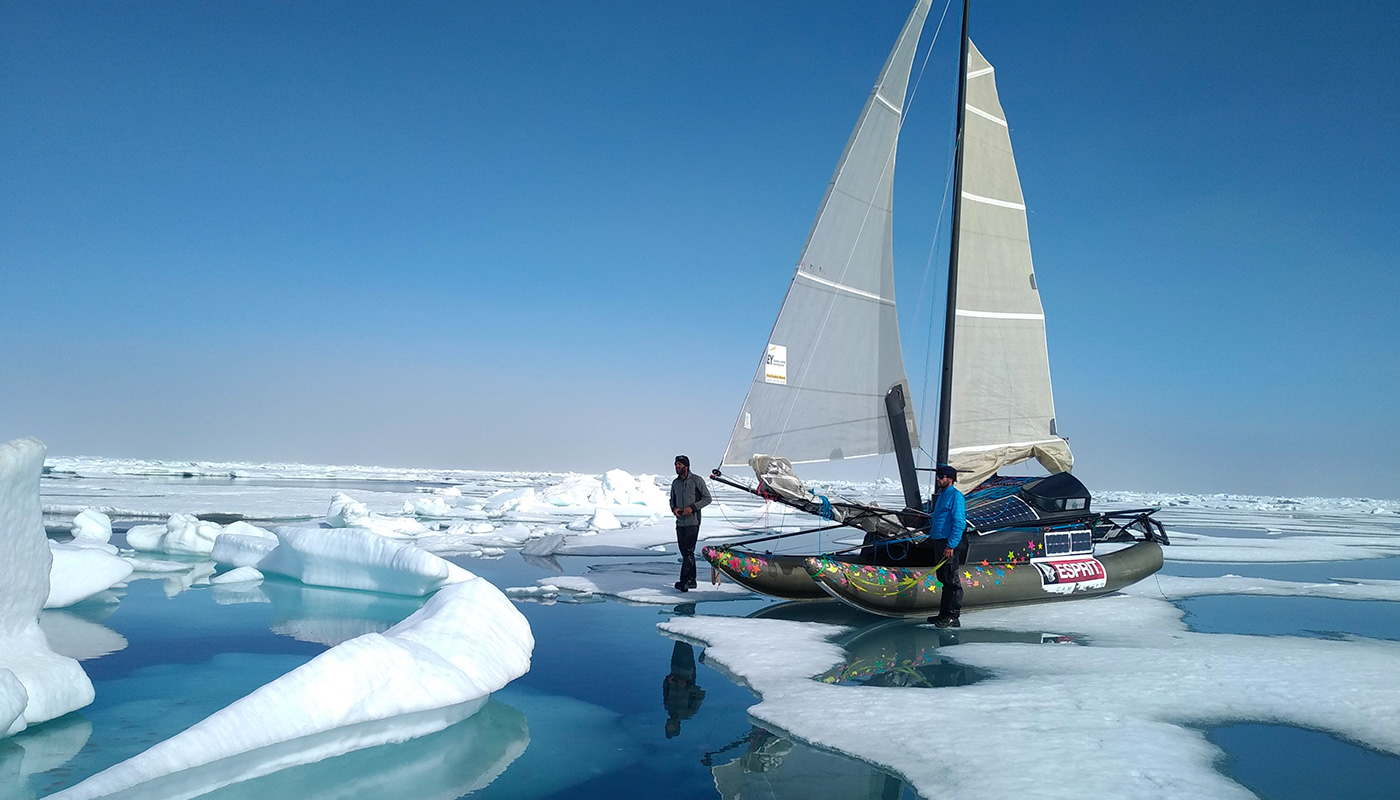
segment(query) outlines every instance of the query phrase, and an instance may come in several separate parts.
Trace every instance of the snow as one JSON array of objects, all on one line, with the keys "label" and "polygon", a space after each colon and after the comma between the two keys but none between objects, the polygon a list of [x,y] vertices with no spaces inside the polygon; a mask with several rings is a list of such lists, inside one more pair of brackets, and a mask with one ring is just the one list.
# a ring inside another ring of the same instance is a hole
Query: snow
[{"label": "snow", "polygon": [[[1013,773],[992,794],[1028,796],[1245,797],[1250,795],[1216,770],[1223,756],[1200,731],[1213,725],[1246,719],[1324,730],[1381,751],[1400,752],[1392,722],[1400,704],[1390,683],[1400,664],[1399,645],[1354,637],[1340,640],[1191,633],[1167,599],[1216,594],[1322,597],[1387,602],[1400,601],[1400,581],[1346,578],[1349,562],[1400,557],[1400,501],[1179,494],[1096,493],[1095,507],[1164,505],[1159,514],[1173,538],[1165,556],[1192,574],[1211,572],[1210,565],[1331,561],[1298,582],[1228,574],[1211,577],[1156,576],[1112,597],[1048,606],[969,610],[963,629],[1071,633],[1082,643],[1054,646],[968,641],[939,654],[990,671],[995,677],[967,686],[914,692],[865,686],[834,686],[812,679],[843,663],[845,627],[775,620],[698,617],[665,623],[667,634],[710,645],[705,662],[753,688],[762,698],[751,714],[765,726],[825,749],[851,754],[907,777],[924,797],[987,793],[985,775]],[[209,582],[217,603],[279,603],[274,631],[331,646],[390,629],[392,615],[334,611],[349,596],[402,604],[444,585],[438,596],[468,582],[432,553],[488,556],[517,551],[559,574],[503,592],[515,602],[601,602],[603,597],[661,605],[754,597],[732,583],[677,593],[674,526],[666,512],[664,479],[609,473],[599,476],[330,468],[343,479],[383,481],[383,491],[286,486],[99,480],[103,474],[182,475],[174,462],[105,462],[70,460],[68,476],[44,482],[46,514],[128,511],[118,522],[210,513],[236,514],[277,529],[275,533],[236,534],[234,523],[213,534],[209,554],[227,573],[212,576],[213,564],[131,558],[146,575],[168,570],[167,593]],[[727,497],[706,510],[702,538],[714,542],[810,525],[810,520],[746,498]],[[41,624],[59,652],[81,658],[125,642],[87,642],[71,615],[51,627],[46,611]],[[369,591],[352,593],[297,587],[302,597],[334,596],[283,614],[285,581],[243,581],[254,572]],[[253,477],[282,476],[302,483],[329,476],[322,468],[254,464]],[[898,484],[836,486],[844,496],[900,503]],[[325,740],[293,746],[269,745],[268,757],[309,758]],[[872,739],[867,732],[897,718],[916,735]],[[381,722],[348,724],[349,738],[387,735]],[[936,730],[952,718],[959,734],[944,747]],[[410,711],[399,731],[414,731],[425,721]],[[618,554],[648,562],[602,565]],[[171,531],[165,522],[152,528],[156,544]],[[774,542],[797,551],[813,539]],[[201,787],[217,769],[195,768]],[[257,769],[260,760],[229,761]],[[1045,776],[1073,776],[1060,785]]]},{"label": "snow", "polygon": [[583,594],[599,594],[612,596],[635,603],[664,605],[685,602],[744,599],[753,598],[753,593],[731,581],[716,586],[709,583],[699,583],[698,587],[683,593],[673,587],[679,575],[679,564],[649,562],[649,563],[596,566],[585,576],[554,576],[538,580],[541,585]]},{"label": "snow", "polygon": [[[756,720],[799,739],[870,761],[906,777],[923,796],[987,795],[986,775],[997,774],[996,796],[1185,798],[1253,796],[1215,770],[1220,753],[1197,728],[1235,720],[1261,720],[1327,731],[1385,752],[1400,753],[1400,731],[1392,722],[1400,711],[1400,684],[1392,678],[1400,666],[1400,644],[1368,640],[1332,640],[1191,633],[1181,621],[1182,612],[1165,601],[1119,595],[1070,603],[965,611],[962,632],[978,629],[1081,634],[1095,646],[967,643],[940,649],[944,657],[993,671],[995,678],[952,690],[914,692],[898,689],[830,685],[810,679],[844,660],[829,639],[847,630],[833,626],[818,640],[813,623],[685,617],[661,624],[664,631],[708,645],[707,659],[752,687],[764,700],[749,711]],[[936,748],[924,737],[869,737],[895,718],[910,730],[934,731],[956,719],[956,736],[939,737]],[[1044,781],[1046,774],[1073,775],[1073,781]],[[1012,756],[1018,768],[1003,768]]]},{"label": "snow", "polygon": [[313,528],[282,526],[273,530],[280,542],[277,547],[262,557],[255,566],[262,572],[281,575],[312,585],[419,596],[431,593],[447,585],[471,580],[471,573],[432,554],[406,543],[382,537],[361,528]]},{"label": "snow", "polygon": [[[73,527],[73,543],[88,546],[96,546],[100,547],[108,544],[112,534],[111,521],[107,515],[94,509],[86,509],[75,516]],[[116,552],[114,547],[111,552]]]},{"label": "snow", "polygon": [[264,579],[263,573],[253,567],[243,566],[215,576],[210,579],[211,585],[219,585],[246,584],[260,582]]},{"label": "snow", "polygon": [[68,800],[99,797],[140,786],[142,794],[191,797],[296,764],[310,763],[352,750],[406,740],[440,730],[480,710],[488,695],[528,671],[534,643],[527,621],[495,586],[468,573],[468,579],[438,591],[417,613],[382,634],[368,634],[338,645],[173,737],[52,797]]},{"label": "snow", "polygon": [[170,515],[164,526],[154,525],[136,526],[128,530],[126,538],[129,545],[138,551],[167,553],[174,555],[207,556],[213,552],[218,538],[224,535],[248,536],[269,539],[274,538],[270,532],[243,521],[232,522],[226,527],[214,522],[201,520],[190,514],[175,513]]},{"label": "snow", "polygon": [[279,541],[275,535],[270,539],[259,536],[251,536],[232,533],[225,533],[215,539],[210,557],[221,566],[236,567],[251,567],[256,565],[270,552],[278,546]]},{"label": "snow", "polygon": [[0,737],[9,736],[87,705],[94,699],[94,688],[77,661],[52,651],[39,625],[40,613],[50,594],[49,579],[53,557],[47,542],[40,500],[39,482],[46,448],[38,439],[28,438],[0,444],[0,551],[5,555],[0,560]]},{"label": "snow", "polygon": [[1230,594],[1247,595],[1322,597],[1334,599],[1400,601],[1400,580],[1356,579],[1323,583],[1308,583],[1276,580],[1227,574],[1219,577],[1199,578],[1164,575],[1124,588],[1123,593],[1152,597],[1163,596],[1172,600],[1198,596]]},{"label": "snow", "polygon": [[44,606],[50,609],[71,606],[93,597],[126,580],[134,572],[134,565],[129,561],[104,550],[93,547],[49,541],[48,546],[52,556],[48,594]]},{"label": "snow", "polygon": [[371,512],[366,504],[353,499],[343,492],[335,492],[326,515],[326,524],[336,528],[362,528],[382,536],[396,538],[412,538],[427,532],[427,528],[415,519],[408,517],[397,517]]},{"label": "snow", "polygon": [[1358,560],[1400,555],[1400,536],[1335,535],[1321,536],[1299,535],[1282,536],[1275,538],[1228,538],[1170,532],[1171,546],[1163,550],[1166,560],[1180,561],[1230,563]]}]

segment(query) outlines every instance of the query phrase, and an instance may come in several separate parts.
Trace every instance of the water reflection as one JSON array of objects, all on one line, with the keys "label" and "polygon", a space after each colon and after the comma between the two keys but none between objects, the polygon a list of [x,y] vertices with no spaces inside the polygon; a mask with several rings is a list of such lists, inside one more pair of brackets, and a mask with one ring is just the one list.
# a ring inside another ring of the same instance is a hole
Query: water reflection
[{"label": "water reflection", "polygon": [[968,629],[941,629],[928,625],[902,620],[888,620],[833,639],[846,650],[846,661],[816,678],[824,683],[865,686],[931,688],[968,685],[991,677],[992,673],[986,670],[961,664],[939,650],[965,643],[1012,643],[1035,644],[1072,642],[1073,638],[1054,634]]},{"label": "water reflection", "polygon": [[302,641],[323,644],[330,647],[364,634],[383,632],[418,610],[427,599],[360,591],[310,586],[286,579],[268,578],[259,587],[271,602],[274,608],[271,631]]},{"label": "water reflection", "polygon": [[117,606],[109,604],[80,606],[63,609],[47,609],[41,612],[39,625],[52,650],[57,653],[79,661],[91,660],[125,649],[128,645],[127,639],[102,623]]},{"label": "water reflection", "polygon": [[663,704],[668,715],[665,725],[665,733],[668,740],[679,735],[682,721],[697,714],[706,692],[696,684],[696,660],[693,648],[690,644],[676,641],[673,648],[670,673],[663,679]]},{"label": "water reflection", "polygon": [[401,743],[379,746],[288,769],[264,777],[238,783],[205,795],[220,800],[275,800],[279,798],[354,800],[410,796],[430,800],[457,798],[490,785],[526,750],[531,740],[525,715],[515,708],[493,699],[474,715],[439,732]]},{"label": "water reflection", "polygon": [[709,766],[717,755],[740,745],[745,749],[740,756],[711,768],[715,787],[725,800],[777,800],[787,798],[806,800],[878,800],[897,800],[905,793],[902,781],[868,764],[798,744],[756,725],[747,736],[714,753],[706,754],[702,762]]},{"label": "water reflection", "polygon": [[94,726],[85,718],[75,713],[30,728],[19,734],[0,741],[0,797],[29,800],[40,795],[32,785],[34,777],[50,771],[59,771],[87,744]]}]

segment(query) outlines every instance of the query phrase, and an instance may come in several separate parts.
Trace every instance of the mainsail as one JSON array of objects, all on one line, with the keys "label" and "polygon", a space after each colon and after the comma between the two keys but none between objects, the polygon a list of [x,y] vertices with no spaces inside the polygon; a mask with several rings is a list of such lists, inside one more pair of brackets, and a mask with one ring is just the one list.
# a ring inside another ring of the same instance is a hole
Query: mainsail
[{"label": "mainsail", "polygon": [[[892,250],[892,192],[896,150],[911,64],[931,0],[918,0],[860,115],[826,192],[723,459],[722,466],[746,465],[755,453],[777,454],[798,463],[876,455],[893,450],[883,402],[887,390],[898,384],[909,397],[896,316]],[[917,443],[911,403],[905,410],[912,441]]]},{"label": "mainsail", "polygon": [[1034,457],[1051,473],[1070,470],[1073,460],[1067,442],[1056,434],[1043,312],[1034,277],[1024,202],[1010,142],[1008,126],[997,95],[993,68],[969,41],[958,258],[949,459],[960,471],[958,485],[973,488],[1001,467]]}]

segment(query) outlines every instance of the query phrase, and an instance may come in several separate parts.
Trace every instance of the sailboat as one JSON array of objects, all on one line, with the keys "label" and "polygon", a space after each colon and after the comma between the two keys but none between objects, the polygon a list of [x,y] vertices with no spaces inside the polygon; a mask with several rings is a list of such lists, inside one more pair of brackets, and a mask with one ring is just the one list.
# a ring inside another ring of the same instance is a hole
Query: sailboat
[{"label": "sailboat", "polygon": [[[900,345],[894,288],[892,231],[895,158],[912,64],[931,0],[917,0],[857,121],[822,201],[719,468],[711,474],[715,481],[812,514],[834,527],[864,530],[867,545],[858,553],[783,554],[755,548],[785,535],[704,548],[703,554],[719,573],[763,594],[790,599],[833,597],[865,611],[892,616],[924,615],[937,608],[941,586],[920,542],[929,526],[913,453],[919,439]],[[966,493],[968,524],[963,546],[964,607],[1084,597],[1113,591],[1160,570],[1166,534],[1150,509],[1095,513],[1089,491],[1070,472],[1074,457],[1056,429],[1044,318],[1031,259],[1025,207],[993,68],[967,37],[968,0],[963,3],[953,217],[935,461],[959,468],[958,488]],[[822,496],[804,486],[791,465],[893,453],[899,468],[905,508],[895,509]],[[1000,469],[1034,458],[1051,474],[1038,478],[1000,476]],[[757,485],[730,478],[724,468],[752,466]],[[1112,553],[1095,553],[1104,542],[1120,543]]]}]

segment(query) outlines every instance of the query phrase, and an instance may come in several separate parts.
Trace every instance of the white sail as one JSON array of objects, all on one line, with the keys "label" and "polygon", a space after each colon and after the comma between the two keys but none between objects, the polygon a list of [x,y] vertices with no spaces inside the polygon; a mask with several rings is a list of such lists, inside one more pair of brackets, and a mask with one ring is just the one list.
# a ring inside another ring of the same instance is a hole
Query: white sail
[{"label": "white sail", "polygon": [[[723,466],[745,465],[757,453],[777,454],[797,463],[860,457],[893,451],[884,408],[884,395],[894,384],[902,385],[909,397],[896,317],[892,249],[892,192],[896,150],[909,73],[930,0],[918,0],[858,120],[822,202],[722,461]],[[917,440],[910,402],[905,416],[913,442]]]},{"label": "white sail", "polygon": [[949,459],[960,471],[958,486],[974,487],[1001,467],[1034,457],[1052,473],[1071,469],[1073,461],[1067,442],[1056,434],[1043,312],[1034,277],[1024,202],[1010,142],[1009,129],[997,95],[993,68],[969,41],[960,220]]}]

